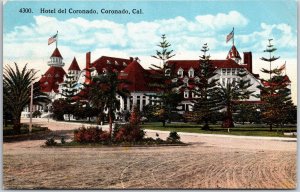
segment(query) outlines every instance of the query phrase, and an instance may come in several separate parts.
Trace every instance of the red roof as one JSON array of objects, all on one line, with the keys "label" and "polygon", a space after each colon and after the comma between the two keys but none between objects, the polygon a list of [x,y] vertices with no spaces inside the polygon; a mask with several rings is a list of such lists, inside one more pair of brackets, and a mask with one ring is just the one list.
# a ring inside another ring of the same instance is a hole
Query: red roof
[{"label": "red roof", "polygon": [[102,73],[103,71],[103,69],[112,68],[117,70],[118,71],[124,70],[127,66],[128,65],[133,61],[129,59],[118,58],[105,56],[103,56],[101,57],[92,63],[91,62],[91,67],[95,67],[98,73]]},{"label": "red roof", "polygon": [[139,61],[134,60],[120,73],[119,78],[121,79],[125,79],[130,83],[122,85],[124,88],[130,91],[147,91],[149,90],[147,78],[147,71],[137,62]]},{"label": "red roof", "polygon": [[80,71],[80,70],[79,66],[75,57],[74,58],[68,70]]},{"label": "red roof", "polygon": [[233,45],[229,51],[227,56],[226,59],[237,58],[241,59],[240,55],[238,51],[234,45]]},{"label": "red roof", "polygon": [[[170,60],[169,59],[168,64],[175,65],[175,67],[174,69],[176,73],[180,67],[181,68],[185,71],[187,72],[190,68],[193,68],[195,70],[199,68],[199,60]],[[236,61],[231,60],[210,60],[212,64],[216,69],[219,68],[244,68],[235,62]]]},{"label": "red roof", "polygon": [[62,57],[57,47],[52,54],[51,57],[58,57],[62,58]]},{"label": "red roof", "polygon": [[63,81],[64,76],[66,73],[62,67],[57,67],[51,66],[47,71],[42,77],[39,81],[41,87],[41,91],[44,92],[52,92],[52,90],[57,93],[58,91],[59,83],[62,83]]}]

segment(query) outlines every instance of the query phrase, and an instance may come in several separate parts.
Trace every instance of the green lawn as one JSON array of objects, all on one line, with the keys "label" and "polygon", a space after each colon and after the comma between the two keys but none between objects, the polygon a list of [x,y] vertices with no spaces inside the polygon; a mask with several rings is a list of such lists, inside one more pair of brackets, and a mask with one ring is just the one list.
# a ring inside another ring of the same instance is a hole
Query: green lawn
[{"label": "green lawn", "polygon": [[261,136],[280,137],[296,137],[294,136],[284,136],[282,132],[294,132],[298,129],[295,126],[285,127],[278,128],[274,127],[272,132],[269,131],[269,127],[265,125],[250,124],[244,125],[236,125],[236,127],[235,128],[231,128],[229,134],[227,128],[223,128],[222,129],[220,125],[210,125],[211,129],[212,130],[206,131],[201,129],[202,125],[195,124],[189,123],[176,123],[166,124],[166,128],[162,126],[162,123],[158,122],[153,122],[149,123],[142,124],[142,128],[145,129],[157,130],[166,131],[187,132],[192,133],[215,134],[232,135],[254,136]]},{"label": "green lawn", "polygon": [[[3,127],[3,136],[10,136],[21,135],[28,134],[29,132],[28,125],[23,125],[21,128],[21,133],[15,133],[14,129],[13,131],[13,126],[11,125],[6,126],[8,127]],[[47,127],[43,127],[33,126],[32,129],[32,133],[35,133],[48,130],[48,128]]]}]

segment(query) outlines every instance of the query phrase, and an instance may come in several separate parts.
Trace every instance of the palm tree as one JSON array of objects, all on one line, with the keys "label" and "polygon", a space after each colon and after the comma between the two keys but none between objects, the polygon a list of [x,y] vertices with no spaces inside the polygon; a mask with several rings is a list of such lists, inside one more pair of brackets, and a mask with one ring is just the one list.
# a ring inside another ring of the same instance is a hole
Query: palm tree
[{"label": "palm tree", "polygon": [[[91,89],[90,90],[90,95],[94,95],[89,97],[90,101],[94,108],[95,107],[103,107],[104,110],[108,110],[107,111],[109,122],[109,132],[111,136],[112,130],[112,126],[115,114],[115,111],[120,109],[120,102],[118,98],[117,100],[117,95],[118,95],[124,98],[129,94],[128,90],[124,89],[122,85],[129,83],[125,80],[121,79],[118,78],[118,72],[112,69],[113,68],[108,68],[106,72],[97,76],[92,77],[92,83],[95,87]],[[94,89],[96,88],[97,90]]]},{"label": "palm tree", "polygon": [[[21,71],[15,62],[15,70],[10,66],[6,66],[4,70],[3,83],[3,91],[4,107],[5,111],[10,111],[13,117],[13,128],[16,132],[20,132],[21,124],[20,122],[21,118],[21,113],[25,107],[29,104],[30,100],[30,87],[33,82],[37,79],[36,76],[37,71],[27,69],[27,63]],[[50,101],[47,94],[41,92],[40,88],[39,83],[33,83],[33,105],[39,105],[42,103],[46,103]]]},{"label": "palm tree", "polygon": [[219,83],[218,95],[221,99],[223,102],[220,104],[226,109],[225,118],[222,123],[222,127],[229,128],[234,127],[233,119],[232,115],[233,111],[233,106],[235,101],[243,100],[249,98],[249,96],[254,92],[247,89],[253,84],[250,84],[250,79],[247,79],[247,74],[245,70],[240,69],[238,73],[239,79],[240,80],[235,80],[231,83],[228,83],[224,86]]}]

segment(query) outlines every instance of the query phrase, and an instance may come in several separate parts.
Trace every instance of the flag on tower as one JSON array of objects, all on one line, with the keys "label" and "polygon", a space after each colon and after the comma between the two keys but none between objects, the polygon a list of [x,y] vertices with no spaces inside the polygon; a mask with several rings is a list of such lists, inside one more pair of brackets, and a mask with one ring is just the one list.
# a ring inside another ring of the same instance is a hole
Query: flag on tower
[{"label": "flag on tower", "polygon": [[54,35],[48,39],[48,45],[49,45],[56,41],[57,39],[57,34]]},{"label": "flag on tower", "polygon": [[226,37],[226,43],[231,40],[234,36],[234,28]]}]

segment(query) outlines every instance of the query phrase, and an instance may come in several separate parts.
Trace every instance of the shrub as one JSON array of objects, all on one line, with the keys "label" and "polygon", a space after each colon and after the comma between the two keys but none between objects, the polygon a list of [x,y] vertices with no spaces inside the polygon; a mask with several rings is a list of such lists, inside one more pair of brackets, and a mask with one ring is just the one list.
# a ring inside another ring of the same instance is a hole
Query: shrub
[{"label": "shrub", "polygon": [[47,139],[45,143],[46,146],[54,146],[58,143],[54,140],[54,137]]},{"label": "shrub", "polygon": [[167,136],[167,141],[174,142],[179,142],[180,141],[180,137],[176,131],[171,131],[169,134],[168,138]]},{"label": "shrub", "polygon": [[75,142],[84,143],[94,143],[103,141],[107,141],[110,140],[110,136],[108,132],[107,131],[103,131],[100,127],[100,129],[97,127],[92,127],[84,128],[86,127],[82,127],[77,130],[74,131],[74,140]]},{"label": "shrub", "polygon": [[41,117],[42,113],[39,111],[37,110],[32,113],[33,118],[36,118]]},{"label": "shrub", "polygon": [[116,142],[133,142],[140,141],[144,138],[145,134],[143,130],[141,130],[139,126],[130,124],[124,124],[122,125],[118,125],[120,126],[116,127],[114,132],[113,137]]},{"label": "shrub", "polygon": [[63,135],[61,138],[61,144],[65,144],[66,142],[65,141],[65,137]]}]

